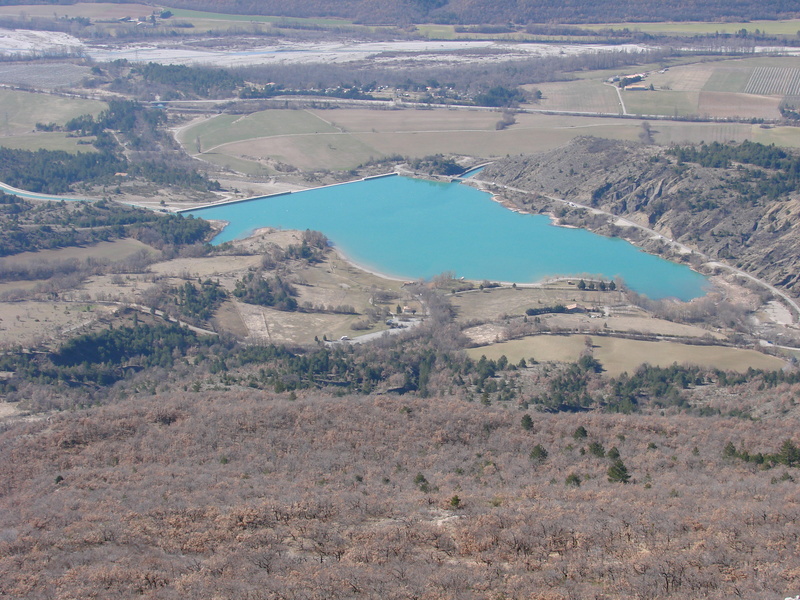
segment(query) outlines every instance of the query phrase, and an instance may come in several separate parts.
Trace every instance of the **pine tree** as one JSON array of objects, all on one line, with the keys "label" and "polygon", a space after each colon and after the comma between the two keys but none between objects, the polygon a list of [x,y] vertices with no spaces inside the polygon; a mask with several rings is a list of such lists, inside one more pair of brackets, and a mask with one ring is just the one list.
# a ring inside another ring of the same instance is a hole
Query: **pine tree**
[{"label": "pine tree", "polygon": [[533,421],[530,415],[526,414],[522,416],[521,422],[522,428],[526,430],[527,431],[529,431],[533,429]]},{"label": "pine tree", "polygon": [[778,454],[778,459],[780,463],[790,467],[795,466],[800,460],[800,449],[793,443],[791,439],[785,439]]},{"label": "pine tree", "polygon": [[617,459],[612,463],[607,472],[609,482],[616,483],[628,483],[630,478],[628,471],[621,459]]},{"label": "pine tree", "polygon": [[548,452],[541,444],[537,444],[532,450],[529,455],[531,460],[538,462],[542,462],[546,460],[548,456]]}]

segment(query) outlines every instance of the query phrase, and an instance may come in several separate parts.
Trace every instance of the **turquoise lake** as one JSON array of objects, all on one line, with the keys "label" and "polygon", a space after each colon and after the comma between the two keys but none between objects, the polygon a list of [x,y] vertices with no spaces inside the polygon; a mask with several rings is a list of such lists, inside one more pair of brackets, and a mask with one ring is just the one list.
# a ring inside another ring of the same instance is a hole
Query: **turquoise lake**
[{"label": "turquoise lake", "polygon": [[223,220],[231,223],[211,242],[217,244],[245,237],[259,227],[322,231],[351,261],[369,270],[409,280],[428,278],[446,271],[468,279],[528,283],[559,275],[601,275],[609,280],[619,275],[631,289],[655,299],[670,297],[686,300],[705,295],[706,278],[686,267],[643,252],[624,240],[600,236],[584,230],[553,226],[547,216],[515,213],[493,201],[489,194],[460,183],[442,183],[397,176],[392,176],[193,210],[187,213],[201,218]]}]

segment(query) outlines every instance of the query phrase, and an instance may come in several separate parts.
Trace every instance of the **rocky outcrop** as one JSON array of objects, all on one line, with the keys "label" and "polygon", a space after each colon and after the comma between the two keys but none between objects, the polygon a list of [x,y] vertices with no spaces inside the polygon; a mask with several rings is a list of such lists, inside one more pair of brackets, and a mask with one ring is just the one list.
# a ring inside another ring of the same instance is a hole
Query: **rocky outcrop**
[{"label": "rocky outcrop", "polygon": [[[740,268],[765,281],[797,295],[800,291],[800,233],[797,226],[800,213],[800,194],[793,192],[774,197],[752,197],[759,181],[771,176],[770,170],[734,164],[721,168],[710,168],[687,162],[680,163],[668,148],[587,137],[577,139],[566,146],[544,154],[511,157],[498,161],[484,170],[480,178],[523,189],[541,197],[555,197],[600,209],[650,227],[659,233],[718,260]],[[608,225],[601,226],[587,222],[589,228],[608,233]],[[553,210],[553,205],[544,203],[544,210]]]}]

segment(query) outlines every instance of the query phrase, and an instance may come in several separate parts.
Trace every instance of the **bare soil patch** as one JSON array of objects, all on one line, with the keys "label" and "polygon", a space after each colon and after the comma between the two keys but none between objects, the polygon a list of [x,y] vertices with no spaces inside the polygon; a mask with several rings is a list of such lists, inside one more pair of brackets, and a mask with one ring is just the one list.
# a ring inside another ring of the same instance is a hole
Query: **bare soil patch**
[{"label": "bare soil patch", "polygon": [[315,336],[321,341],[324,337],[330,340],[337,340],[343,335],[354,336],[353,332],[349,325],[359,316],[318,313],[285,312],[263,307],[237,302],[236,306],[249,333],[249,339],[278,344],[301,344],[306,345],[315,343]]},{"label": "bare soil patch", "polygon": [[116,308],[92,303],[74,303],[38,301],[0,302],[0,347],[32,347],[47,342],[80,334],[83,330],[95,324],[99,319],[109,317]]},{"label": "bare soil patch", "polygon": [[249,269],[259,267],[262,258],[257,255],[247,255],[231,256],[225,255],[199,258],[180,258],[151,265],[149,270],[153,273],[163,277],[186,279],[211,278],[215,280],[219,279],[221,284],[228,289],[232,289],[236,278],[241,278],[241,273]]},{"label": "bare soil patch", "polygon": [[16,404],[7,402],[0,402],[0,421],[14,416],[17,412]]}]

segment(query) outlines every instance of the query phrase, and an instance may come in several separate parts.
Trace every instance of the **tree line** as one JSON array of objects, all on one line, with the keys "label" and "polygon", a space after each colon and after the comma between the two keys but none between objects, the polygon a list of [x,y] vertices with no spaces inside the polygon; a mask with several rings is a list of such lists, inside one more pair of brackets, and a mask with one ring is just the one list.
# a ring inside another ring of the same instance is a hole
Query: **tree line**
[{"label": "tree line", "polygon": [[696,146],[680,146],[668,149],[666,153],[675,157],[679,166],[686,162],[692,162],[704,167],[718,169],[728,169],[735,165],[752,165],[759,169],[748,169],[738,168],[736,172],[737,178],[729,184],[730,189],[738,193],[743,202],[758,204],[766,200],[776,200],[800,189],[800,156],[777,147],[773,144],[767,145],[746,140],[740,144],[722,144],[718,142]]},{"label": "tree line", "polygon": [[94,202],[73,201],[51,202],[34,202],[15,196],[0,194],[0,256],[7,256],[24,252],[62,247],[83,245],[127,237],[133,237],[160,249],[166,246],[182,246],[202,243],[206,241],[211,231],[210,223],[201,219],[173,214],[163,214],[106,200]]},{"label": "tree line", "polygon": [[779,3],[759,3],[752,0],[744,0],[734,3],[721,3],[714,0],[694,0],[677,5],[673,4],[666,5],[655,0],[610,2],[595,2],[584,0],[568,3],[545,0],[499,3],[488,0],[411,0],[401,3],[384,0],[367,1],[363,0],[315,0],[311,2],[289,3],[272,0],[174,0],[173,7],[238,14],[270,15],[306,18],[319,17],[335,17],[371,24],[404,24],[426,22],[455,24],[560,23],[582,23],[666,21],[714,21],[722,19],[743,20],[793,18],[797,14],[796,7]]},{"label": "tree line", "polygon": [[[184,160],[168,157],[173,143],[160,128],[167,116],[163,111],[147,108],[136,102],[124,100],[111,100],[108,108],[95,117],[89,114],[70,119],[62,129],[80,137],[94,136],[93,145],[98,152],[69,153],[64,151],[39,150],[35,151],[0,148],[0,179],[16,187],[35,192],[56,194],[69,193],[73,184],[80,182],[99,184],[113,184],[116,173],[126,173],[131,176],[138,176],[158,184],[180,186],[202,190],[220,190],[220,183],[206,178]],[[133,152],[131,161],[125,157],[117,141],[110,131],[116,131],[126,139]],[[151,151],[162,151],[164,159],[156,161],[151,158]],[[50,124],[38,124],[39,128],[50,129],[57,127]]]}]

